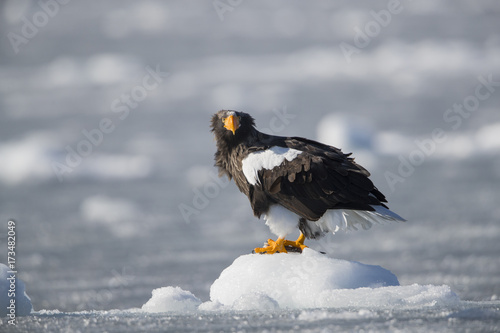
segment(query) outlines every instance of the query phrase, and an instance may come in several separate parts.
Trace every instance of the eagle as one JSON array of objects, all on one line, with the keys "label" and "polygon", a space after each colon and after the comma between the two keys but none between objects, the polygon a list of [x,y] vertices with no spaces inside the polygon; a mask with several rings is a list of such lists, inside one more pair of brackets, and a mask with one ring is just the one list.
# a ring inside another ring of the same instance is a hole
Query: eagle
[{"label": "eagle", "polygon": [[[343,230],[369,229],[374,223],[405,220],[386,206],[386,199],[369,178],[370,173],[355,161],[349,154],[345,154],[338,148],[300,137],[286,137],[270,135],[257,131],[253,117],[246,113],[232,110],[222,110],[213,115],[211,122],[211,129],[215,136],[217,150],[214,156],[215,164],[219,172],[219,177],[226,176],[234,181],[239,190],[247,196],[254,214],[258,218],[263,217],[270,229],[277,237],[276,241],[269,239],[263,248],[255,248],[254,253],[268,253],[303,252],[305,239],[316,239],[328,233]],[[286,236],[299,229],[301,234],[296,241],[287,240]]]}]

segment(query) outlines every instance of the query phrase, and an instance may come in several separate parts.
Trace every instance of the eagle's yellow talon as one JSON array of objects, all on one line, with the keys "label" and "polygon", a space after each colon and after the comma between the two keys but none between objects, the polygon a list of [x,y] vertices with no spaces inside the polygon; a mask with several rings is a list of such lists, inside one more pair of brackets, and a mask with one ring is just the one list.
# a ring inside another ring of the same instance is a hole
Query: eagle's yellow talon
[{"label": "eagle's yellow talon", "polygon": [[278,252],[279,253],[285,253],[287,252],[284,246],[284,240],[283,238],[279,238],[275,241],[271,239],[268,239],[267,244],[268,245],[262,248],[256,248],[253,250],[257,253],[262,253],[273,254]]},{"label": "eagle's yellow talon", "polygon": [[296,241],[292,241],[286,240],[284,242],[284,246],[290,246],[295,248],[299,248],[302,250],[308,247],[304,245],[305,237],[302,232]]},{"label": "eagle's yellow talon", "polygon": [[305,247],[304,242],[305,238],[302,232],[299,237],[296,241],[285,240],[285,239],[280,237],[275,241],[271,239],[268,239],[266,246],[261,248],[255,248],[254,251],[256,253],[264,253],[268,254],[281,253],[288,253],[286,246],[300,249],[300,253]]}]

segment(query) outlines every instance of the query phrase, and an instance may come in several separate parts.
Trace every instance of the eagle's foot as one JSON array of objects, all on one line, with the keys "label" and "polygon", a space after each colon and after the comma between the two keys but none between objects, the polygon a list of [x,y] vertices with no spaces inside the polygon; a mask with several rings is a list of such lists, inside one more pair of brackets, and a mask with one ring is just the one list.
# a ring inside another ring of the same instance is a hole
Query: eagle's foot
[{"label": "eagle's foot", "polygon": [[261,248],[255,248],[253,253],[269,254],[280,253],[297,252],[301,253],[303,249],[307,247],[304,244],[305,237],[302,233],[296,241],[291,241],[280,237],[275,241],[271,239],[268,239],[266,246]]},{"label": "eagle's foot", "polygon": [[266,254],[283,253],[287,253],[287,251],[285,248],[285,244],[284,246],[285,239],[280,237],[275,241],[269,238],[265,246],[261,248],[255,248],[254,251],[256,253]]},{"label": "eagle's foot", "polygon": [[307,248],[308,247],[304,245],[305,237],[301,232],[300,235],[296,241],[293,241],[285,240],[284,243],[285,248],[289,248],[289,251],[294,252],[299,252],[301,253],[303,249]]}]

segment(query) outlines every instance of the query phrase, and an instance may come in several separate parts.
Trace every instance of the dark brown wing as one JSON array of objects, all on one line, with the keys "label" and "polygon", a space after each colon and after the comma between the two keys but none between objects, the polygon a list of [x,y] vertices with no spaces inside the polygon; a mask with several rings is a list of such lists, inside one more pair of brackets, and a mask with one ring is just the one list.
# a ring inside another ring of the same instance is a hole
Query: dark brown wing
[{"label": "dark brown wing", "polygon": [[310,140],[302,138],[280,138],[273,143],[278,146],[292,148],[303,152],[290,161],[284,160],[280,165],[269,170],[264,168],[258,171],[259,184],[254,187],[251,200],[254,211],[271,199],[302,217],[315,222],[324,214],[327,209],[346,209],[374,211],[372,205],[383,205],[386,200],[383,194],[379,192],[369,178],[369,172],[359,165],[347,154],[342,153],[339,149]]}]

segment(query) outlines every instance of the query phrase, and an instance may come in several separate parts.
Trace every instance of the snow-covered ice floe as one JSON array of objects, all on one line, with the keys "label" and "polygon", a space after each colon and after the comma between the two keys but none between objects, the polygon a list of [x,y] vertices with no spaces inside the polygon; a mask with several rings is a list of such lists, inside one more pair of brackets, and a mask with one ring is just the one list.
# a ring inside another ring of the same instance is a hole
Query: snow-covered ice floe
[{"label": "snow-covered ice floe", "polygon": [[311,249],[305,249],[302,254],[278,254],[270,255],[250,254],[241,256],[222,272],[220,276],[210,287],[210,301],[203,303],[191,293],[180,288],[167,287],[154,290],[152,298],[142,307],[142,311],[153,312],[188,312],[196,310],[205,311],[259,310],[264,311],[283,309],[344,308],[352,307],[385,309],[406,307],[449,306],[460,302],[459,298],[448,286],[420,285],[400,286],[396,275],[381,267],[332,258]]},{"label": "snow-covered ice floe", "polygon": [[[370,310],[416,308],[439,306],[452,307],[461,303],[460,299],[448,286],[418,285],[400,286],[397,277],[388,270],[379,266],[362,264],[357,262],[335,259],[311,249],[306,248],[301,255],[296,253],[267,255],[255,254],[242,255],[223,271],[210,287],[210,300],[204,303],[191,292],[172,286],[158,288],[152,291],[152,297],[139,309],[130,309],[130,313],[166,313],[191,314],[198,311],[206,312],[223,311],[263,311],[309,309],[328,309],[357,308]],[[16,287],[16,316],[33,314],[48,315],[42,311],[33,313],[31,301],[25,291],[24,283],[17,278]],[[9,283],[7,266],[0,264],[0,315],[5,317],[9,300],[8,295]]]},{"label": "snow-covered ice floe", "polygon": [[[93,310],[66,313],[56,310],[32,311],[29,299],[24,293],[23,285],[18,283],[24,302],[23,312],[30,315],[17,318],[16,328],[20,331],[40,332],[55,331],[81,331],[83,326],[87,332],[118,331],[229,331],[234,329],[241,331],[263,331],[271,328],[286,331],[358,331],[364,327],[377,331],[413,331],[417,332],[468,330],[475,331],[478,322],[489,331],[497,331],[500,320],[500,302],[478,302],[462,301],[448,286],[418,285],[400,286],[396,276],[382,267],[332,258],[311,249],[305,249],[301,255],[296,253],[267,255],[254,254],[242,255],[223,271],[210,288],[210,300],[204,303],[191,292],[171,286],[154,289],[151,298],[140,308],[101,311]],[[0,318],[0,330],[6,323],[5,318]]]}]

